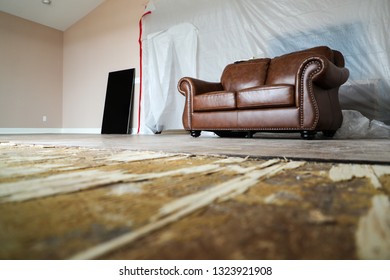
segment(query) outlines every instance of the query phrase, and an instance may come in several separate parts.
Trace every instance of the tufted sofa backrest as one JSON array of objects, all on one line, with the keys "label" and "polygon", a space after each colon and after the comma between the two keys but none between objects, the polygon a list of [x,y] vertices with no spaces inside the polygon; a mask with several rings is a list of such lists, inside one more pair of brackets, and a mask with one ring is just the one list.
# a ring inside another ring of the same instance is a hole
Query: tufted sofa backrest
[{"label": "tufted sofa backrest", "polygon": [[[312,48],[283,55],[272,59],[269,66],[267,77],[265,84],[267,85],[280,84],[286,84],[295,85],[295,78],[299,68],[303,61],[309,57],[314,55],[318,55],[326,57],[330,62],[335,62],[335,58],[334,53],[329,47],[321,46]],[[345,64],[343,59],[341,62],[342,57],[337,54],[337,64]],[[342,66],[344,65],[337,65]]]},{"label": "tufted sofa backrest", "polygon": [[264,85],[266,80],[267,72],[270,60],[269,58],[263,58],[261,59],[255,59],[239,62],[232,64],[227,65],[224,70],[221,76],[221,82],[224,89],[226,91],[234,92],[243,89]]}]

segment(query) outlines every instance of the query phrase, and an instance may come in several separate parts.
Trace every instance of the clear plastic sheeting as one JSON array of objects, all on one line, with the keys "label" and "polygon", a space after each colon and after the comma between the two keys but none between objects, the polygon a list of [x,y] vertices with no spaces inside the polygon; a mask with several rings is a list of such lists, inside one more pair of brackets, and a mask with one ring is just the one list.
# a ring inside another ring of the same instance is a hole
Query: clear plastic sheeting
[{"label": "clear plastic sheeting", "polygon": [[390,127],[384,123],[380,121],[375,120],[371,120],[366,117],[357,111],[351,110],[343,110],[343,121],[342,125],[333,138],[340,139],[365,139],[390,138]]},{"label": "clear plastic sheeting", "polygon": [[213,82],[218,81],[225,66],[235,61],[257,57],[273,57],[294,51],[321,45],[325,45],[342,52],[345,56],[346,66],[350,71],[350,80],[340,88],[340,98],[342,109],[357,110],[370,120],[377,120],[390,125],[390,42],[388,38],[390,22],[390,0],[282,0],[278,1],[266,0],[150,0],[147,7],[152,13],[144,18],[143,23],[144,34],[142,41],[144,49],[143,58],[143,100],[141,106],[141,133],[155,133],[162,129],[182,129],[181,121],[184,99],[177,91],[176,85],[181,76],[189,76]]},{"label": "clear plastic sheeting", "polygon": [[157,133],[167,129],[174,129],[182,126],[181,116],[184,108],[184,98],[177,93],[177,81],[184,75],[192,76],[196,75],[197,32],[195,27],[188,23],[183,23],[169,28],[168,30],[149,34],[147,37],[147,64],[144,70],[147,74],[145,79],[144,96],[143,110],[144,122],[143,133]]}]

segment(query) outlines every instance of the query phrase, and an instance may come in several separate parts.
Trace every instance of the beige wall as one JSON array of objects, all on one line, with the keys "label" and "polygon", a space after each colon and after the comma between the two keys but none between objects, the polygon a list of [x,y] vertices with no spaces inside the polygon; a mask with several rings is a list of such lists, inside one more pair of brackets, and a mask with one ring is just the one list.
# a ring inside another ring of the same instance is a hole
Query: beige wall
[{"label": "beige wall", "polygon": [[[4,13],[0,11],[0,128],[60,128],[62,124],[62,61],[63,32],[50,28]],[[47,121],[43,123],[43,116],[47,116]]]},{"label": "beige wall", "polygon": [[[107,0],[88,15],[64,32],[64,57],[63,90],[63,128],[101,128],[108,74],[108,72],[131,68],[136,68],[136,76],[139,77],[139,67],[138,22],[144,10],[146,0]],[[135,97],[138,97],[139,86],[137,84]],[[136,127],[136,118],[133,116],[133,127]],[[133,115],[136,116],[136,110],[133,110]],[[138,104],[136,99],[134,105]]]},{"label": "beige wall", "polygon": [[[58,128],[65,132],[73,130],[83,132],[100,131],[104,107],[108,72],[130,68],[136,68],[136,76],[139,77],[139,67],[138,22],[143,13],[147,0],[107,0],[85,17],[64,32],[57,30],[1,12],[0,13],[0,133],[6,128]],[[133,116],[133,127],[136,127],[137,113],[136,107],[138,99],[139,85],[136,83]],[[47,116],[47,121],[43,123],[43,116]]]}]

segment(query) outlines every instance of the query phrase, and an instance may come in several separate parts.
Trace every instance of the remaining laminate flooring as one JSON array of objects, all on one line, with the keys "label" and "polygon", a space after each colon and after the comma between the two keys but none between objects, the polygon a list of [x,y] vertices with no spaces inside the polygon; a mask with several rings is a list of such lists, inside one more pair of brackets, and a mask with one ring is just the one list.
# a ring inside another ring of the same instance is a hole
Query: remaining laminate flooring
[{"label": "remaining laminate flooring", "polygon": [[5,142],[37,144],[60,146],[73,146],[138,150],[173,152],[208,155],[228,155],[268,159],[273,158],[301,159],[313,161],[344,162],[373,163],[390,163],[390,139],[339,139],[331,140],[327,139],[305,140],[300,139],[299,134],[256,134],[254,138],[219,138],[209,134],[198,138],[194,138],[181,132],[164,132],[159,135],[121,135],[77,134],[47,134],[25,135],[0,135],[0,142]]}]

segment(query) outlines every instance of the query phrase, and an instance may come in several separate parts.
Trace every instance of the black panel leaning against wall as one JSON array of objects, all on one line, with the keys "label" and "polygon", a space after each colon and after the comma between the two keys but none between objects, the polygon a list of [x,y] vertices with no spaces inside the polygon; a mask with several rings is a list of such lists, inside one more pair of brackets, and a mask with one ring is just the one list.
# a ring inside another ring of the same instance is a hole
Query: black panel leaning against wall
[{"label": "black panel leaning against wall", "polygon": [[134,90],[135,68],[123,70],[108,73],[108,78],[106,95],[103,118],[101,133],[104,134],[131,134],[132,120],[132,109]]}]

